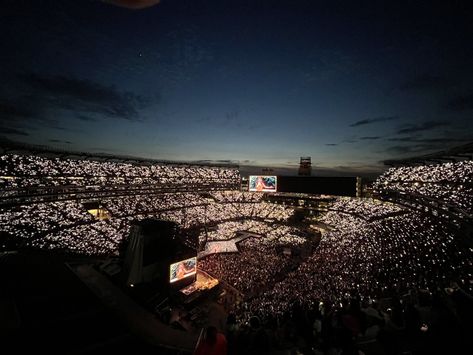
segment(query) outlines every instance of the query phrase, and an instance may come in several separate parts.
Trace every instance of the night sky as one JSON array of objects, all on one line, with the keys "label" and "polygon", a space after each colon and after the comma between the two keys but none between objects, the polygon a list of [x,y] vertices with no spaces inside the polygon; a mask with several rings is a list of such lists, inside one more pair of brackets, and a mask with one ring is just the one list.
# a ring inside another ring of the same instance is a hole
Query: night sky
[{"label": "night sky", "polygon": [[238,162],[248,171],[258,171],[263,167],[272,167],[277,172],[294,173],[300,156],[311,156],[315,174],[369,174],[383,170],[382,160],[420,155],[473,141],[473,17],[471,9],[459,1],[444,2],[440,8],[427,1],[361,2],[357,1],[163,0],[157,5],[139,10],[132,10],[98,1],[6,0],[0,6],[0,136],[7,139],[65,149],[184,161]]}]

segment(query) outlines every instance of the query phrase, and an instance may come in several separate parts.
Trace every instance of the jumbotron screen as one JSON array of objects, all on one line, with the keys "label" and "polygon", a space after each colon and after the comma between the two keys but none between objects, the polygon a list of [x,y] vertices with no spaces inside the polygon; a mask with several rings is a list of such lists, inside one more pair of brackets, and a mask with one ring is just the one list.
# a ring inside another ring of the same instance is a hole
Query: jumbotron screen
[{"label": "jumbotron screen", "polygon": [[277,190],[277,177],[275,176],[249,176],[249,191],[266,192],[276,192]]},{"label": "jumbotron screen", "polygon": [[177,262],[170,265],[170,283],[172,283],[196,274],[197,257],[193,257],[188,259]]}]

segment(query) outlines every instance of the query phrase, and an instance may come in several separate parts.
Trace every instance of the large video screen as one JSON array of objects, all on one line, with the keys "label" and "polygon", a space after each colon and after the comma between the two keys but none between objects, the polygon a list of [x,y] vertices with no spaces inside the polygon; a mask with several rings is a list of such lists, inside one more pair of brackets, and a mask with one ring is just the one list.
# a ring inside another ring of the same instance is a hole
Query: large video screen
[{"label": "large video screen", "polygon": [[276,192],[277,190],[277,177],[275,176],[250,176],[249,179],[249,191],[268,192]]},{"label": "large video screen", "polygon": [[196,274],[197,257],[193,257],[188,259],[177,262],[170,265],[170,283],[172,283]]}]

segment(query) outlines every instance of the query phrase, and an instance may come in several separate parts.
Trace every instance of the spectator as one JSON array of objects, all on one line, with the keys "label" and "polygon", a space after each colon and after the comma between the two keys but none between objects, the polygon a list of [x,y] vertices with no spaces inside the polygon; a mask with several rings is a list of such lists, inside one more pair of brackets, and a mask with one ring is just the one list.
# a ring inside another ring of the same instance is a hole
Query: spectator
[{"label": "spectator", "polygon": [[205,334],[203,338],[198,345],[193,355],[227,355],[227,341],[225,337],[222,333],[218,332],[216,327],[210,326],[206,328]]}]

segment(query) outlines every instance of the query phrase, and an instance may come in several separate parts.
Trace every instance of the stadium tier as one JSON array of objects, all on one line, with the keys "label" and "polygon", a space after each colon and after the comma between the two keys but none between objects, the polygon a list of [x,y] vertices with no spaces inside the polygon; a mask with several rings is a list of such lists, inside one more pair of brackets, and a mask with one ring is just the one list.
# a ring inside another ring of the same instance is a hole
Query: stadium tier
[{"label": "stadium tier", "polygon": [[451,212],[455,214],[460,218],[466,218],[471,219],[473,211],[473,161],[467,160],[465,161],[452,162],[415,166],[394,167],[389,169],[375,181],[373,185],[374,191],[381,196],[394,201],[420,205],[435,210],[443,210],[443,212]]},{"label": "stadium tier", "polygon": [[156,163],[150,162],[133,163],[85,159],[48,158],[41,156],[10,154],[5,154],[0,157],[0,185],[1,189],[0,200],[2,204],[9,204],[48,201],[79,199],[170,191],[203,191],[236,189],[240,182],[238,169],[234,167],[222,167],[198,165]]}]

